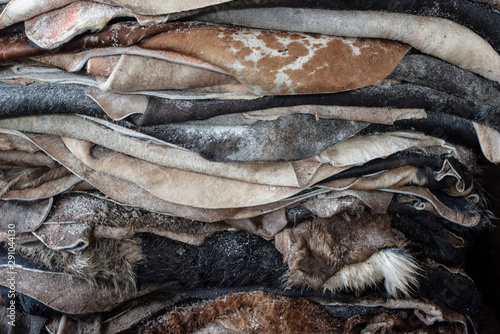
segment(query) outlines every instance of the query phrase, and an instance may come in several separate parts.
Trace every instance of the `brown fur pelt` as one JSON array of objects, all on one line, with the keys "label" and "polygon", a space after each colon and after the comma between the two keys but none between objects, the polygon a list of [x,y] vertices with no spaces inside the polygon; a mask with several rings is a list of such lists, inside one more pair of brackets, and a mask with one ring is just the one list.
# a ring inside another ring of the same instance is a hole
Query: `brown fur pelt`
[{"label": "brown fur pelt", "polygon": [[102,288],[107,286],[123,292],[128,293],[135,290],[136,286],[136,267],[139,262],[144,259],[142,251],[141,242],[139,238],[119,240],[99,238],[90,243],[89,247],[79,254],[74,254],[64,251],[53,250],[40,243],[32,245],[17,246],[17,252],[38,265],[45,267],[51,270],[62,272],[74,277],[82,279],[89,283],[91,288]]},{"label": "brown fur pelt", "polygon": [[365,211],[359,215],[338,215],[327,218],[317,218],[306,221],[293,228],[284,230],[276,236],[276,247],[284,256],[284,261],[288,263],[290,270],[288,285],[294,286],[306,284],[317,291],[322,288],[331,290],[348,289],[361,292],[367,288],[385,280],[387,290],[392,295],[396,297],[400,291],[405,295],[409,295],[410,285],[415,285],[418,269],[412,257],[401,250],[405,245],[398,232],[391,229],[389,215],[373,215]]},{"label": "brown fur pelt", "polygon": [[[304,298],[281,296],[260,291],[243,293],[235,293],[222,296],[214,300],[206,300],[176,307],[127,330],[123,334],[155,334],[194,333],[198,334],[227,333],[350,333],[401,333],[405,332],[432,333],[465,333],[464,326],[460,321],[447,319],[441,322],[437,321],[432,324],[424,324],[419,318],[414,315],[415,310],[406,307],[387,309],[367,304],[363,313],[364,306],[333,304],[329,306],[314,303]],[[352,312],[355,308],[363,314]]]},{"label": "brown fur pelt", "polygon": [[168,333],[190,333],[211,325],[231,331],[250,333],[260,332],[273,333],[321,333],[334,329],[335,323],[324,308],[301,298],[289,298],[270,294],[259,291],[252,293],[239,293],[231,294],[212,300],[196,303],[186,307],[179,307],[164,315],[141,326],[139,333],[145,334]]}]

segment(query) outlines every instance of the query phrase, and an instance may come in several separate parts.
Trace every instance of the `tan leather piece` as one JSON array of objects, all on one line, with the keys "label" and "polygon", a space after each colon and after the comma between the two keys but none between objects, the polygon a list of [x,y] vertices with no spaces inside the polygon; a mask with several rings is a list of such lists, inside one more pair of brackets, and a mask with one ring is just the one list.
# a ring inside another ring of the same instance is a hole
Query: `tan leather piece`
[{"label": "tan leather piece", "polygon": [[204,239],[220,231],[227,231],[231,227],[221,222],[206,223],[169,215],[151,212],[138,208],[132,208],[118,204],[112,201],[80,193],[74,193],[58,197],[52,210],[44,225],[53,224],[62,224],[79,226],[83,224],[93,228],[92,234],[95,238],[118,239],[132,238],[136,233],[151,233],[193,245],[201,245]]},{"label": "tan leather piece", "polygon": [[211,13],[202,19],[214,22],[228,23],[263,29],[286,30],[319,33],[328,35],[371,38],[382,38],[406,43],[418,50],[449,62],[463,69],[474,72],[494,81],[500,81],[500,56],[489,43],[471,30],[461,25],[447,19],[406,14],[371,11],[344,11],[296,8],[249,8]]},{"label": "tan leather piece", "polygon": [[287,221],[284,207],[282,209],[263,215],[257,217],[246,219],[229,219],[225,220],[226,223],[238,229],[246,231],[260,236],[267,239],[271,239],[284,228],[286,227]]},{"label": "tan leather piece", "polygon": [[329,181],[315,186],[338,191],[350,189],[355,190],[376,190],[381,189],[402,187],[408,184],[420,184],[426,180],[420,180],[418,174],[418,167],[410,166],[404,166],[362,177],[354,177]]},{"label": "tan leather piece", "polygon": [[424,134],[407,132],[389,132],[379,134],[354,137],[339,143],[325,150],[318,155],[318,161],[327,162],[334,166],[338,167],[362,163],[373,159],[387,156],[393,153],[415,147],[422,148],[429,146],[445,146],[444,140],[428,136]]},{"label": "tan leather piece", "polygon": [[[105,91],[124,92],[155,90],[184,90],[192,88],[207,87],[229,84],[234,84],[238,83],[234,77],[209,70],[162,60],[132,55],[122,55],[104,84],[100,84],[100,88]],[[89,65],[95,63],[97,58],[94,58],[89,61]]]},{"label": "tan leather piece", "polygon": [[314,191],[307,194],[290,199],[260,206],[229,209],[203,209],[171,203],[154,196],[135,184],[130,182],[94,171],[86,166],[72,155],[59,137],[54,136],[30,134],[23,134],[19,132],[6,130],[1,131],[17,135],[35,144],[41,148],[52,157],[101,191],[107,196],[116,201],[129,205],[143,208],[150,211],[162,213],[167,213],[172,215],[205,222],[211,222],[220,221],[226,219],[239,219],[248,218],[274,211],[280,208],[288,206],[301,201],[307,198],[327,191],[321,190]]},{"label": "tan leather piece", "polygon": [[72,154],[89,167],[102,173],[130,181],[135,183],[154,195],[164,200],[175,203],[202,208],[213,209],[252,206],[262,205],[285,199],[300,192],[301,188],[260,185],[195,173],[187,172],[183,170],[163,167],[121,154],[101,147],[97,148],[91,143],[85,141],[63,137],[63,141]]},{"label": "tan leather piece", "polygon": [[91,74],[109,77],[113,72],[115,68],[121,57],[120,55],[110,55],[108,56],[101,56],[90,58],[87,63],[87,73]]},{"label": "tan leather piece", "polygon": [[328,279],[345,266],[365,261],[378,250],[385,248],[399,246],[399,243],[390,226],[390,218],[386,215],[372,215],[365,212],[358,216],[348,216],[337,215],[329,218],[315,218],[302,223],[293,228],[287,229],[275,236],[276,249],[284,255],[284,262],[288,263],[291,272],[299,271],[303,273],[305,282],[317,292]]},{"label": "tan leather piece", "polygon": [[[81,279],[64,274],[45,271],[32,270],[15,266],[15,271],[16,289],[17,291],[33,298],[54,309],[65,313],[74,314],[79,314],[109,311],[127,300],[146,294],[159,289],[159,286],[149,286],[145,289],[140,290],[134,293],[127,294],[123,291],[115,291],[112,289],[90,289],[88,283]],[[0,266],[0,284],[4,286],[9,286],[8,281],[11,276],[9,267],[4,266]]]},{"label": "tan leather piece", "polygon": [[26,152],[30,153],[34,153],[40,150],[37,146],[17,136],[3,133],[0,136],[0,151],[6,151],[17,150]]},{"label": "tan leather piece", "polygon": [[493,163],[497,164],[500,163],[500,133],[491,127],[474,122],[473,123],[474,127],[483,153],[486,158]]},{"label": "tan leather piece", "polygon": [[[27,232],[31,232],[40,227],[48,215],[54,199],[50,198],[45,200],[34,202],[24,202],[0,201],[0,212],[2,213],[2,217],[0,220],[0,231],[6,233],[10,230],[15,230],[16,235]],[[15,229],[11,227],[15,225]]]},{"label": "tan leather piece", "polygon": [[148,97],[141,95],[122,94],[109,92],[106,92],[94,87],[89,87],[85,94],[94,100],[112,120],[120,120],[132,114],[138,113],[140,114],[145,112],[149,101]]},{"label": "tan leather piece", "polygon": [[[452,222],[469,227],[476,226],[481,220],[481,215],[479,212],[471,213],[463,213],[449,208],[441,202],[426,188],[415,186],[405,186],[402,187],[383,189],[385,191],[401,194],[415,195],[427,201],[432,205],[433,209],[422,207],[422,209],[426,209]],[[422,203],[423,205],[427,205],[427,203]]]},{"label": "tan leather piece", "polygon": [[33,180],[29,180],[29,186],[22,185],[19,187],[4,187],[8,184],[0,180],[0,187],[7,191],[0,196],[2,199],[19,200],[36,200],[49,198],[67,190],[81,181],[81,178],[64,170],[60,167],[57,169],[53,169],[54,173],[47,173],[38,178]]},{"label": "tan leather piece", "polygon": [[415,108],[411,109],[385,108],[340,106],[309,105],[298,105],[300,106],[283,107],[279,107],[253,111],[241,114],[246,118],[253,120],[274,120],[281,116],[302,113],[314,115],[317,119],[321,118],[330,119],[343,119],[381,124],[392,125],[395,121],[405,119],[418,119],[427,117],[424,109],[419,109]]},{"label": "tan leather piece", "polygon": [[[63,68],[68,71],[72,72],[79,71],[84,68],[85,64],[96,57],[107,57],[125,55],[133,55],[154,58],[197,67],[209,69],[217,72],[224,73],[220,68],[200,60],[177,52],[156,50],[150,50],[139,47],[135,45],[124,47],[117,46],[113,47],[98,47],[83,51],[77,52],[49,54],[32,57],[34,60]],[[124,31],[123,35],[129,34],[129,31]],[[112,73],[110,68],[109,72]]]},{"label": "tan leather piece", "polygon": [[89,224],[73,222],[45,222],[42,226],[32,233],[45,245],[51,249],[68,251],[74,253],[84,250],[89,245],[92,234],[92,228]]},{"label": "tan leather piece", "polygon": [[0,151],[0,166],[11,166],[28,167],[43,166],[51,168],[56,168],[59,164],[52,159],[43,152],[39,152],[29,153],[24,151],[18,150],[10,150],[8,151]]},{"label": "tan leather piece", "polygon": [[366,206],[370,208],[373,212],[381,214],[386,212],[392,200],[393,195],[389,193],[378,191],[374,191],[352,190],[348,189],[348,190],[337,192],[334,191],[311,198],[300,205],[309,210],[319,217],[326,218],[347,210],[351,211],[355,211]]},{"label": "tan leather piece", "polygon": [[0,29],[2,29],[16,23],[21,22],[51,10],[65,6],[78,0],[53,0],[49,1],[41,0],[11,0],[4,9],[0,16]]},{"label": "tan leather piece", "polygon": [[386,77],[399,62],[407,51],[408,47],[400,43],[383,40],[342,38],[322,35],[276,31],[269,31],[220,25],[214,25],[192,22],[194,23],[176,23],[177,29],[165,32],[142,41],[139,46],[150,49],[178,51],[218,66],[234,76],[239,82],[252,89],[255,95],[268,94],[307,94],[336,92],[354,89],[373,84]]},{"label": "tan leather piece", "polygon": [[[43,116],[0,120],[0,126],[18,130],[59,135],[86,140],[107,148],[122,153],[162,166],[243,181],[251,183],[290,187],[304,187],[323,178],[344,171],[346,167],[337,168],[327,165],[320,166],[319,162],[313,162],[313,169],[309,159],[292,162],[254,163],[224,163],[212,162],[202,158],[195,153],[179,148],[136,140],[118,131],[125,131],[117,127],[105,128],[99,125],[94,121],[77,116]],[[105,122],[100,124],[112,126]]]}]

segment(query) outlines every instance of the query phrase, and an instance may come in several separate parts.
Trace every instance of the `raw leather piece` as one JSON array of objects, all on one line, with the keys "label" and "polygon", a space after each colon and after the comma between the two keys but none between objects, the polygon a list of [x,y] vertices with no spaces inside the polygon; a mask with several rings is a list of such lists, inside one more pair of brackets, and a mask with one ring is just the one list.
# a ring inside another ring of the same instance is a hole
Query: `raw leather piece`
[{"label": "raw leather piece", "polygon": [[130,11],[122,7],[111,6],[93,2],[81,1],[77,1],[62,8],[41,14],[25,21],[25,33],[30,40],[38,46],[44,49],[54,49],[76,36],[86,31],[94,32],[103,29],[112,18],[130,15]]},{"label": "raw leather piece", "polygon": [[426,186],[432,180],[428,180],[418,167],[410,166],[401,167],[387,170],[361,177],[354,177],[329,181],[318,184],[316,186],[325,188],[336,191],[340,191],[348,189],[359,190],[374,190],[390,188],[395,188],[412,185]]},{"label": "raw leather piece", "polygon": [[289,206],[301,201],[304,199],[328,191],[322,190],[312,191],[312,192],[283,201],[261,206],[232,209],[216,209],[210,210],[191,207],[168,202],[157,198],[133,183],[110,176],[105,176],[87,167],[72,155],[68,150],[60,138],[52,136],[29,134],[28,136],[18,132],[9,131],[8,133],[17,135],[31,141],[40,147],[56,160],[87,181],[112,199],[128,205],[140,207],[153,212],[165,213],[190,219],[208,222],[220,221],[226,219],[239,219],[248,218],[274,211],[280,208]]},{"label": "raw leather piece", "polygon": [[182,170],[167,168],[142,161],[107,149],[94,147],[92,143],[80,140],[62,137],[63,141],[72,154],[89,167],[104,174],[109,175],[135,183],[154,195],[166,201],[195,207],[211,209],[244,207],[261,205],[285,199],[300,192],[300,188],[283,187],[260,185],[246,183],[223,178],[219,178],[201,174],[186,172]]},{"label": "raw leather piece", "polygon": [[412,54],[404,57],[388,78],[393,78],[425,86],[474,101],[485,103],[496,107],[500,107],[500,84],[469,72],[461,69],[446,62],[424,55]]},{"label": "raw leather piece", "polygon": [[39,152],[29,153],[24,151],[18,150],[10,150],[8,151],[0,151],[0,164],[1,168],[9,166],[30,167],[36,167],[43,166],[51,168],[56,168],[59,164],[53,160],[43,152]]},{"label": "raw leather piece", "polygon": [[[319,9],[344,10],[377,11],[403,13],[425,16],[432,16],[448,19],[467,27],[479,35],[491,44],[498,51],[500,51],[500,40],[498,34],[498,27],[500,24],[500,18],[497,12],[485,6],[466,0],[420,0],[416,2],[412,0],[390,0],[386,1],[370,0],[352,0],[348,1],[338,0],[259,0],[241,1],[242,0],[216,6],[212,11],[224,11],[232,8],[253,7],[286,7]],[[192,17],[198,20],[203,20],[203,14]],[[485,1],[499,1],[497,0],[482,0]]]},{"label": "raw leather piece", "polygon": [[398,63],[407,51],[408,47],[399,43],[381,40],[343,38],[321,35],[261,30],[193,22],[191,23],[175,23],[178,28],[141,41],[138,46],[151,49],[177,51],[216,65],[232,75],[240,82],[252,90],[255,95],[270,94],[304,94],[336,92],[354,89],[373,84],[386,77]]},{"label": "raw leather piece", "polygon": [[50,249],[59,250],[63,250],[75,253],[79,252],[88,247],[92,233],[92,228],[88,223],[65,222],[52,222],[48,221],[35,231],[33,233],[40,241]]},{"label": "raw leather piece", "polygon": [[53,49],[70,40],[75,36],[88,31],[94,32],[102,29],[114,18],[131,16],[136,18],[141,25],[149,25],[163,23],[169,18],[165,16],[149,16],[136,15],[126,8],[122,7],[89,1],[77,1],[62,8],[41,14],[25,21],[25,32],[28,38],[39,47],[46,49]]},{"label": "raw leather piece", "polygon": [[[240,25],[254,28],[308,32],[339,36],[381,38],[394,40],[409,44],[418,50],[449,62],[457,66],[481,75],[496,82],[500,81],[500,56],[491,45],[471,30],[454,22],[445,19],[404,14],[376,12],[372,11],[339,11],[315,9],[289,8],[257,8],[253,9],[239,9],[217,12],[206,15],[203,19],[213,22]],[[463,40],[468,40],[464,45]]]},{"label": "raw leather piece", "polygon": [[55,53],[63,53],[81,51],[97,48],[116,47],[124,47],[132,45],[145,38],[162,32],[172,28],[170,23],[164,24],[158,24],[151,26],[143,27],[136,23],[126,22],[114,24],[104,29],[98,33],[79,36],[66,43],[57,49],[51,50],[46,50],[30,45],[28,38],[23,34],[13,34],[0,37],[0,61],[19,58],[36,56]]},{"label": "raw leather piece", "polygon": [[312,105],[357,106],[372,107],[413,108],[423,108],[427,111],[450,113],[474,120],[483,124],[495,124],[500,125],[500,116],[498,108],[472,101],[424,87],[412,84],[405,83],[384,88],[370,86],[350,91],[332,94],[268,96],[251,100],[210,100],[206,99],[186,101],[182,100],[163,99],[150,96],[148,106],[143,115],[132,115],[129,120],[139,126],[145,126],[192,120],[200,120],[224,114],[241,113],[256,110],[264,110],[270,108],[279,108],[291,106]]},{"label": "raw leather piece", "polygon": [[[378,171],[372,174],[365,175],[361,177],[343,178],[332,177],[325,180],[316,186],[327,187],[337,191],[346,189],[365,190],[372,190],[390,188],[395,188],[405,186],[418,186],[436,189],[451,196],[460,196],[464,197],[470,194],[473,186],[466,187],[464,181],[461,176],[450,164],[446,159],[441,170],[437,172],[431,168],[427,167],[404,166],[387,170]],[[446,176],[446,182],[442,179]]]},{"label": "raw leather piece", "polygon": [[260,236],[267,239],[271,239],[284,228],[287,224],[287,220],[284,207],[283,209],[277,210],[271,213],[248,219],[239,219],[241,220],[229,219],[225,220],[226,223],[234,227]]},{"label": "raw leather piece", "polygon": [[[67,190],[82,180],[77,176],[72,174],[63,167],[59,167],[51,170],[46,170],[46,172],[38,177],[38,170],[27,168],[19,178],[14,179],[15,183],[7,182],[7,183],[0,180],[1,194],[1,199],[18,200],[36,200],[49,198]],[[31,171],[34,175],[34,178],[31,178]]]},{"label": "raw leather piece", "polygon": [[[73,137],[89,141],[120,152],[130,154],[129,149],[123,144],[131,142],[130,136],[178,148],[180,146],[200,154],[205,159],[216,162],[247,162],[291,160],[307,159],[319,153],[329,147],[352,136],[368,126],[368,123],[339,120],[316,120],[310,115],[293,115],[281,117],[275,121],[258,121],[250,125],[245,124],[240,118],[226,120],[221,124],[206,122],[176,124],[143,128],[139,128],[137,132],[95,119],[91,121],[78,116],[50,116],[29,117],[29,122],[23,118],[4,119],[0,121],[0,127],[23,131],[27,131]],[[109,142],[101,136],[96,135],[96,130],[110,138],[121,139],[115,142]],[[105,131],[97,125],[97,122],[116,131]],[[122,132],[129,136],[123,136],[113,132]],[[131,155],[139,157],[145,159],[137,153]],[[63,125],[64,120],[72,121]]]},{"label": "raw leather piece", "polygon": [[312,212],[312,213],[320,218],[325,218],[333,216],[345,212],[352,213],[363,210],[365,206],[364,206],[362,201],[356,197],[345,194],[344,196],[332,197],[328,198],[328,200],[325,200],[326,198],[322,196],[315,197],[304,202],[301,206]]},{"label": "raw leather piece", "polygon": [[325,177],[339,172],[345,169],[328,166],[321,166],[317,161],[312,169],[302,169],[310,164],[308,160],[296,161],[292,163],[288,162],[256,163],[252,162],[244,163],[222,163],[207,161],[195,153],[174,147],[136,140],[120,132],[120,128],[105,128],[93,121],[77,116],[39,116],[41,117],[19,118],[1,121],[3,125],[9,124],[17,129],[33,132],[53,134],[85,140],[124,154],[159,165],[172,168],[233,179],[252,183],[291,187],[303,187]]},{"label": "raw leather piece", "polygon": [[[121,56],[119,55],[111,55],[107,56],[103,56],[93,57],[88,60],[87,65],[87,73],[95,75],[95,76],[108,77],[113,73],[113,70],[116,66]],[[46,55],[41,57],[47,57]]]},{"label": "raw leather piece", "polygon": [[409,109],[356,107],[327,106],[317,105],[299,105],[301,106],[281,107],[253,111],[242,114],[244,118],[252,120],[274,120],[281,116],[295,114],[313,114],[317,119],[321,118],[330,119],[340,119],[365,122],[392,125],[397,120],[411,118],[425,118],[427,113],[422,109]]},{"label": "raw leather piece", "polygon": [[404,132],[389,132],[385,133],[354,137],[339,143],[325,150],[318,155],[318,160],[330,164],[335,167],[348,166],[367,162],[374,159],[384,157],[394,153],[416,147],[421,148],[429,146],[445,146],[445,141],[418,133]]},{"label": "raw leather piece", "polygon": [[17,136],[8,134],[2,134],[0,137],[0,151],[7,151],[16,150],[23,151],[32,154],[41,150],[35,145]]},{"label": "raw leather piece", "polygon": [[157,90],[167,90],[171,89],[182,90],[203,87],[208,87],[227,84],[234,84],[238,83],[235,78],[227,75],[215,72],[209,69],[199,68],[152,58],[130,55],[122,55],[109,77],[100,87],[103,91],[126,92]]},{"label": "raw leather piece", "polygon": [[[88,50],[75,53],[59,53],[33,57],[32,59],[59,67],[71,72],[80,71],[88,61],[90,61],[95,57],[104,57],[107,59],[114,56],[125,55],[133,55],[165,60],[180,64],[209,69],[220,73],[227,74],[219,68],[195,58],[191,57],[175,52],[170,51],[152,50],[141,48],[135,45],[133,45],[126,47],[111,47],[95,48]],[[112,68],[107,71],[111,73]]]},{"label": "raw leather piece", "polygon": [[[495,125],[500,125],[500,114],[498,108],[439,92],[433,89],[411,84],[400,84],[385,88],[367,87],[351,91],[333,94],[307,95],[270,96],[252,100],[182,100],[164,99],[150,96],[147,108],[143,115],[133,115],[128,119],[138,125],[143,126],[198,119],[206,119],[220,114],[237,113],[280,107],[303,105],[324,105],[382,107],[405,108],[424,108],[428,111],[434,111],[455,114],[482,124]],[[99,105],[84,96],[84,87],[71,84],[62,85],[54,84],[33,84],[26,86],[0,83],[0,103],[9,107],[2,110],[0,118],[47,114],[67,114],[76,113],[98,117],[105,117]]]},{"label": "raw leather piece", "polygon": [[490,127],[480,124],[473,122],[474,127],[476,131],[481,149],[486,158],[493,163],[497,164],[500,163],[500,135],[498,131]]},{"label": "raw leather piece", "polygon": [[0,201],[0,210],[2,218],[0,220],[0,231],[7,233],[8,230],[12,230],[8,226],[11,224],[15,225],[15,230],[16,234],[31,232],[35,230],[42,225],[49,213],[54,199],[50,198],[48,199],[36,202]]},{"label": "raw leather piece", "polygon": [[29,115],[54,114],[71,114],[75,113],[103,117],[104,114],[98,104],[93,101],[84,94],[86,87],[74,84],[67,84],[63,85],[55,84],[32,84],[25,86],[10,84],[0,83],[0,104],[9,107],[1,109],[0,118],[4,118],[17,117]]},{"label": "raw leather piece", "polygon": [[186,148],[199,154],[207,160],[222,162],[232,162],[297,160],[310,158],[333,145],[352,136],[362,129],[366,127],[368,123],[339,120],[317,120],[309,115],[290,115],[281,117],[273,121],[260,121],[247,125],[237,119],[234,123],[217,124],[211,125],[209,121],[205,122],[182,123],[139,128],[141,132],[164,141]]},{"label": "raw leather piece", "polygon": [[68,84],[77,83],[75,84],[97,86],[97,82],[93,77],[86,75],[70,73],[60,69],[35,66],[16,65],[9,68],[3,68],[0,72],[0,80],[8,82],[18,83],[23,85],[35,82],[49,83]]},{"label": "raw leather piece", "polygon": [[370,208],[374,212],[380,214],[386,213],[389,206],[392,200],[393,195],[384,192],[378,191],[348,190],[336,192],[334,191],[311,198],[300,205],[321,218],[326,218],[347,210],[351,211],[355,211],[366,206]]},{"label": "raw leather piece", "polygon": [[476,155],[482,152],[477,134],[472,121],[458,116],[440,113],[431,112],[427,112],[427,118],[417,119],[407,119],[396,121],[393,126],[389,126],[376,124],[372,124],[368,127],[360,132],[361,135],[391,131],[418,132],[426,134],[430,136],[444,139],[448,142],[456,145],[460,145],[473,150]]},{"label": "raw leather piece", "polygon": [[[470,171],[476,164],[474,158],[466,162],[461,158],[470,159],[466,156],[469,152],[460,150],[457,146],[454,147],[447,144],[444,146],[433,146],[417,149],[409,149],[405,151],[399,151],[386,157],[373,159],[361,165],[353,166],[346,170],[323,180],[323,183],[330,181],[351,178],[357,178],[367,176],[375,176],[381,172],[391,170],[398,168],[412,166],[420,168],[422,172],[423,179],[427,179],[428,185],[440,191],[449,191],[461,193],[463,197],[473,185],[473,179]],[[448,176],[446,182],[436,182],[440,177],[441,173],[448,174],[448,170],[453,171],[449,175],[453,175],[451,180]]]},{"label": "raw leather piece", "polygon": [[0,30],[15,23],[24,21],[38,15],[52,10],[58,8],[63,7],[78,0],[53,0],[49,1],[39,0],[11,0],[3,10],[0,16]]},{"label": "raw leather piece", "polygon": [[[71,314],[79,314],[109,311],[129,299],[150,293],[158,289],[158,286],[150,286],[146,288],[130,294],[126,294],[122,291],[115,291],[111,289],[94,290],[89,287],[88,283],[78,278],[59,273],[28,269],[18,266],[15,267],[16,277],[16,290],[19,292],[29,296],[58,311]],[[0,266],[0,285],[9,286],[7,281],[10,277],[9,268],[5,266]]]},{"label": "raw leather piece", "polygon": [[85,93],[86,95],[96,102],[109,117],[114,120],[121,120],[133,113],[142,113],[146,110],[149,100],[147,96],[141,95],[134,95],[106,92],[94,87],[90,87]]},{"label": "raw leather piece", "polygon": [[96,238],[127,239],[132,237],[138,233],[151,233],[192,245],[201,245],[205,239],[217,232],[227,230],[229,226],[221,222],[205,223],[179,217],[151,212],[140,208],[117,204],[111,200],[80,193],[57,196],[56,202],[46,222],[75,222],[79,224],[86,224],[94,227],[92,235]]},{"label": "raw leather piece", "polygon": [[[199,72],[200,77],[207,77],[206,80],[199,82],[188,76],[186,80],[182,79],[177,82],[171,82],[158,75],[154,72],[156,77],[143,80],[135,87],[132,82],[133,78],[128,74],[121,74],[119,70],[114,72],[111,78],[78,73],[71,73],[57,68],[35,67],[16,65],[10,68],[5,68],[0,71],[0,80],[12,83],[28,84],[34,82],[65,84],[77,84],[121,91],[133,90],[129,94],[138,94],[156,96],[166,98],[211,98],[236,96],[240,98],[246,96],[250,96],[246,88],[240,89],[230,89],[220,92],[219,87],[244,87],[240,84],[214,85],[216,86],[198,88],[194,87],[187,91],[171,90],[154,90],[157,88],[172,88],[172,84],[185,88],[192,85],[203,84],[209,85],[215,81],[220,80],[235,80],[231,77],[226,75],[183,65],[167,63],[162,60],[153,60],[153,62],[161,62],[165,63],[163,67],[182,67],[186,68],[186,72]],[[120,67],[127,67],[128,62],[120,63]],[[128,70],[130,72],[134,71],[134,66]],[[134,89],[142,89],[135,92]]]},{"label": "raw leather piece", "polygon": [[293,228],[284,230],[275,237],[276,248],[282,253],[286,262],[292,272],[297,271],[304,273],[304,278],[308,285],[317,292],[326,281],[343,267],[352,264],[365,261],[378,250],[385,248],[400,246],[390,227],[390,218],[385,215],[372,215],[365,213],[358,217],[352,216],[346,218],[342,216],[335,216],[328,218],[318,218],[304,222]]},{"label": "raw leather piece", "polygon": [[[136,13],[147,15],[156,15],[167,14],[196,9],[210,6],[231,1],[232,0],[197,0],[193,1],[173,0],[166,1],[144,0],[113,0],[115,3],[127,8]],[[106,1],[98,0],[100,2],[104,2]]]},{"label": "raw leather piece", "polygon": [[394,193],[414,195],[424,199],[430,203],[437,214],[438,215],[450,221],[464,226],[471,227],[478,225],[481,221],[482,217],[479,212],[475,212],[471,213],[467,212],[462,212],[449,208],[444,204],[431,192],[426,188],[415,186],[401,186],[403,187],[381,189],[381,190]]}]

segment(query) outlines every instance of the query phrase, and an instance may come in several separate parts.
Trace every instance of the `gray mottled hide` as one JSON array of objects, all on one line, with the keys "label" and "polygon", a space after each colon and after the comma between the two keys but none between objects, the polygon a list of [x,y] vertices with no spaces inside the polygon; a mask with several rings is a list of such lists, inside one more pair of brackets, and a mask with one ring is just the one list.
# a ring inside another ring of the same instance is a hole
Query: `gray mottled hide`
[{"label": "gray mottled hide", "polygon": [[292,115],[281,117],[274,121],[257,121],[252,124],[246,124],[237,119],[222,123],[197,122],[146,127],[141,129],[142,132],[170,143],[184,147],[198,153],[208,160],[219,161],[260,161],[293,160],[305,159],[319,153],[330,146],[352,136],[367,126],[369,123],[340,120],[317,120],[311,115]]}]

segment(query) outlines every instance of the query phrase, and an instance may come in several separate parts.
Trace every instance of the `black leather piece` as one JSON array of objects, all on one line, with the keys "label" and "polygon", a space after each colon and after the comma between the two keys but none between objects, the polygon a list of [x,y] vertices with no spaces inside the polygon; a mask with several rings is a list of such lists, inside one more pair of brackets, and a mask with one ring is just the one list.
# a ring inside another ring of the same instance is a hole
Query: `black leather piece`
[{"label": "black leather piece", "polygon": [[144,114],[132,115],[127,119],[138,126],[145,126],[206,119],[219,115],[245,112],[270,108],[304,105],[326,105],[403,108],[423,108],[428,111],[448,113],[487,124],[500,125],[500,108],[469,100],[433,89],[409,83],[405,83],[384,88],[368,87],[350,91],[331,94],[310,95],[268,96],[252,100],[175,100],[150,97],[148,106]]},{"label": "black leather piece", "polygon": [[480,102],[500,108],[500,85],[499,83],[462,69],[442,60],[430,56],[419,54],[407,54],[388,77],[405,81],[424,86],[450,94],[462,97],[469,100]]}]

